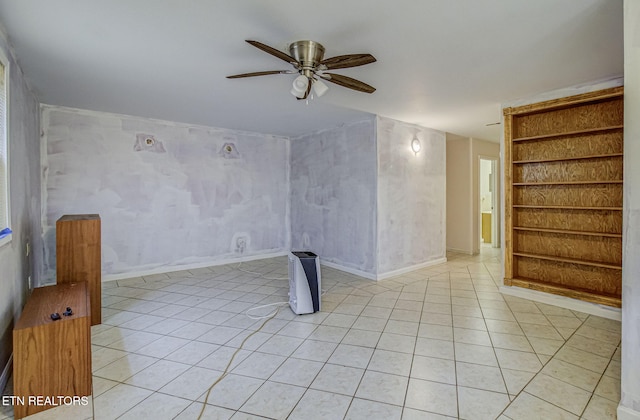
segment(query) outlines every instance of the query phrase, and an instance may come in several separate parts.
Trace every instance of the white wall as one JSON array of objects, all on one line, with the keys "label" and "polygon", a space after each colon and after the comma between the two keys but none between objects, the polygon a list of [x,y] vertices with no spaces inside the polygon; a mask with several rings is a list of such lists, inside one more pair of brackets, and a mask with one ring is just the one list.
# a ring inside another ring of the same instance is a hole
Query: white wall
[{"label": "white wall", "polygon": [[[42,105],[43,181],[43,223],[46,254],[45,269],[47,281],[55,276],[55,221],[64,214],[99,213],[102,220],[103,273],[107,276],[125,273],[141,273],[161,269],[166,271],[233,258],[284,252],[289,250],[288,210],[289,178],[289,141],[285,138],[126,116]],[[157,143],[150,146],[140,143],[135,151],[138,134],[153,135]],[[227,144],[233,144],[231,153],[225,153],[222,147]],[[238,237],[245,237],[245,248],[238,247]]]},{"label": "white wall", "polygon": [[474,249],[472,241],[473,237],[471,233],[472,227],[472,217],[470,213],[472,208],[472,182],[471,139],[469,138],[447,133],[446,139],[446,246],[448,250],[472,254]]},{"label": "white wall", "polygon": [[[9,146],[9,181],[11,208],[11,226],[13,233],[11,242],[0,247],[0,355],[0,374],[2,374],[12,351],[12,330],[25,302],[28,289],[27,277],[31,275],[35,283],[39,274],[37,268],[41,265],[42,247],[40,239],[40,179],[39,175],[40,163],[38,107],[38,100],[29,89],[21,70],[14,58],[10,54],[9,47],[4,35],[0,30],[0,48],[9,60],[10,79],[9,84],[8,132]],[[26,256],[27,243],[30,244],[30,255]],[[3,384],[7,377],[0,377],[0,388]]]},{"label": "white wall", "polygon": [[[436,262],[442,262],[446,257],[446,145],[444,132],[426,128],[382,117],[377,117],[378,177],[378,212],[377,221],[378,241],[377,250],[378,258],[377,269],[378,277],[384,277],[399,270],[406,270]],[[417,155],[409,148],[414,135],[420,140],[422,148]]]},{"label": "white wall", "polygon": [[624,102],[624,179],[623,222],[622,313],[622,358],[621,401],[618,410],[618,420],[634,419],[640,419],[640,360],[637,353],[640,348],[640,258],[640,186],[640,121],[638,117],[640,113],[640,3],[636,0],[624,0],[624,83],[625,87]]},{"label": "white wall", "polygon": [[371,119],[302,136],[291,140],[291,243],[293,249],[313,251],[320,256],[323,263],[329,263],[369,277],[375,275],[376,247],[376,153],[375,120]]}]

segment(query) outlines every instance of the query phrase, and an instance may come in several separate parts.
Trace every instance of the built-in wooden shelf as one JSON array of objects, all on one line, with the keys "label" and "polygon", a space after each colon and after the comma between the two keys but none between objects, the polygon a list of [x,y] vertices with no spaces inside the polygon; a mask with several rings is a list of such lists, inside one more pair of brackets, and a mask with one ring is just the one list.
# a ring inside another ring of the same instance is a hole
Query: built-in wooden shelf
[{"label": "built-in wooden shelf", "polygon": [[562,257],[558,257],[540,254],[514,252],[513,255],[515,256],[554,261],[565,263],[573,264],[577,264],[595,267],[605,268],[617,270],[621,270],[622,268],[620,265],[603,263],[601,262],[570,258]]},{"label": "built-in wooden shelf", "polygon": [[513,164],[525,164],[536,163],[553,162],[557,162],[575,160],[582,160],[604,158],[617,157],[621,157],[624,155],[621,153],[613,153],[609,154],[604,154],[585,156],[570,157],[558,158],[538,159],[526,160],[513,161]]},{"label": "built-in wooden shelf", "polygon": [[594,236],[607,237],[618,238],[622,238],[622,234],[614,233],[609,233],[586,231],[569,230],[559,229],[538,228],[526,227],[513,227],[514,230],[526,231],[539,232],[561,234],[575,235]]},{"label": "built-in wooden shelf", "polygon": [[621,279],[622,249],[623,147],[623,87],[617,87],[542,102],[504,109],[504,163],[505,233],[504,285],[529,288],[613,306],[620,306],[622,283]]},{"label": "built-in wooden shelf", "polygon": [[621,180],[595,180],[593,181],[564,181],[542,182],[532,182],[512,183],[513,186],[533,186],[556,185],[583,185],[606,184],[621,184],[624,182]]},{"label": "built-in wooden shelf", "polygon": [[570,136],[590,134],[598,134],[598,133],[614,131],[623,129],[623,125],[616,125],[614,126],[600,127],[581,130],[569,131],[570,132],[548,134],[525,137],[517,138],[512,139],[512,142],[532,141],[533,140],[549,139]]}]

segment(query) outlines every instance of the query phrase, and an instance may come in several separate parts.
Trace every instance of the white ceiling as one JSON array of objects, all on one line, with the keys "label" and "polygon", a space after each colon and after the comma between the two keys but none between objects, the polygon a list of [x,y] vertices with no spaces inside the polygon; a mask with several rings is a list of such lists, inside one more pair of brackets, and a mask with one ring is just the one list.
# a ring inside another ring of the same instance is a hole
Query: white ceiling
[{"label": "white ceiling", "polygon": [[[19,62],[38,98],[43,103],[142,116],[202,125],[293,136],[363,118],[366,112],[466,136],[498,141],[501,126],[485,126],[500,120],[500,104],[563,87],[619,76],[623,74],[622,0],[327,0],[319,1],[297,0],[0,0],[0,18]],[[290,42],[307,38],[325,45],[325,57],[354,53],[371,53],[379,60],[373,64],[334,72],[354,77],[378,88],[372,96],[331,84],[328,94],[305,105],[289,93],[294,75],[279,75],[230,80],[224,76],[251,71],[289,69],[288,64],[243,42],[252,38],[286,52]]]}]

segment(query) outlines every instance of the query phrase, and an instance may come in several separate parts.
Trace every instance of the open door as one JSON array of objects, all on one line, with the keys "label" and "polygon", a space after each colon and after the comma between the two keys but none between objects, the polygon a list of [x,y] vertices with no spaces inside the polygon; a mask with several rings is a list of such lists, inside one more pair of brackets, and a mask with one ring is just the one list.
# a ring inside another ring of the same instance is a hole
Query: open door
[{"label": "open door", "polygon": [[480,243],[481,247],[490,244],[494,248],[498,248],[500,243],[499,228],[499,187],[498,182],[499,178],[498,173],[498,159],[491,157],[480,157],[479,191],[480,229]]}]

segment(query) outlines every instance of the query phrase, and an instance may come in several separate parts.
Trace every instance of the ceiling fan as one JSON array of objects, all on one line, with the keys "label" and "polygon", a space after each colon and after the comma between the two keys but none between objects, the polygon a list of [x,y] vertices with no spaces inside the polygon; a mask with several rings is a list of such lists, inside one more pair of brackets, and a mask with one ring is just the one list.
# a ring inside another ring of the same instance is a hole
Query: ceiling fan
[{"label": "ceiling fan", "polygon": [[328,81],[347,88],[367,93],[373,93],[375,88],[365,83],[347,76],[326,72],[329,70],[349,68],[373,63],[377,60],[370,54],[353,54],[337,56],[324,59],[325,48],[318,42],[307,40],[293,42],[289,47],[289,55],[274,48],[254,40],[246,40],[246,42],[263,51],[289,63],[293,66],[293,70],[278,70],[253,72],[227,76],[230,79],[278,74],[299,74],[293,82],[291,94],[300,100],[308,99],[313,87],[313,93],[320,98],[329,89],[323,80]]}]

